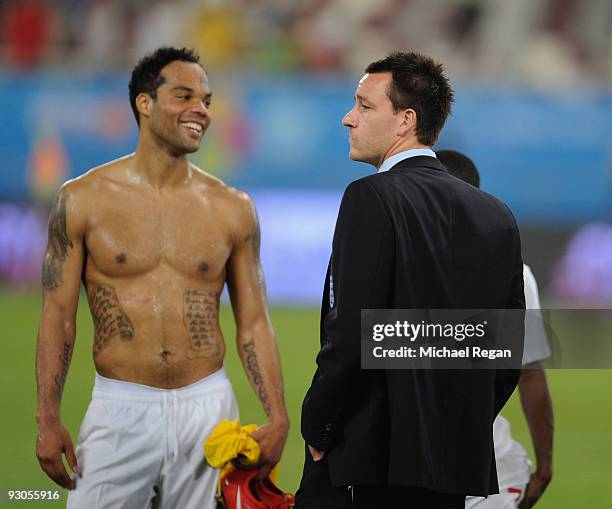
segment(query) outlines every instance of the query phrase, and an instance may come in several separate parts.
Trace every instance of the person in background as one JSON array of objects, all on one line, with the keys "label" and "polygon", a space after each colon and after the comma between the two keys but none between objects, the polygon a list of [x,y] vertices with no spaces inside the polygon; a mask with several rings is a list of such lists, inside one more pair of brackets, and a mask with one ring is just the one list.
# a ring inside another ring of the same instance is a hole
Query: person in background
[{"label": "person in background", "polygon": [[[541,316],[537,282],[529,266],[524,263],[523,270],[526,308],[525,339],[524,343],[523,370],[518,385],[521,403],[530,431],[536,459],[536,470],[532,472],[529,457],[522,445],[513,439],[510,430],[510,423],[502,415],[498,415],[493,424],[493,433],[500,493],[486,498],[470,497],[466,500],[466,509],[508,509],[512,508],[529,509],[535,505],[552,479],[553,467],[553,410],[545,373],[541,363],[551,355]],[[449,150],[440,150],[435,153],[440,161],[452,175],[478,188],[480,187],[480,175],[472,160],[460,152]]]}]

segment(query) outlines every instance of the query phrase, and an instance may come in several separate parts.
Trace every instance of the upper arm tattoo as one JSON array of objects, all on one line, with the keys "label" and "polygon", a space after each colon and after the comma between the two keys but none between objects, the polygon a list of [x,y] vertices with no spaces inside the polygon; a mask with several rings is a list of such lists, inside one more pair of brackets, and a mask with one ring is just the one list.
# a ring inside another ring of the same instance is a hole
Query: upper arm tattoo
[{"label": "upper arm tattoo", "polygon": [[132,340],[134,336],[134,327],[130,319],[120,305],[114,286],[104,284],[95,286],[90,294],[90,305],[95,331],[94,344],[93,346],[94,356],[98,355],[108,344],[113,337],[118,336],[124,341]]},{"label": "upper arm tattoo", "polygon": [[68,238],[67,231],[66,206],[66,199],[59,193],[52,208],[49,221],[48,232],[48,244],[43,263],[43,269],[42,282],[44,290],[53,291],[58,289],[63,282],[63,265],[68,255],[68,250],[73,248],[73,242]]},{"label": "upper arm tattoo", "polygon": [[261,235],[259,222],[256,211],[253,206],[252,218],[253,220],[253,231],[244,237],[243,241],[246,243],[251,243],[254,256],[257,258],[259,257]]},{"label": "upper arm tattoo", "polygon": [[244,237],[243,241],[246,243],[251,243],[251,247],[255,261],[256,267],[255,265],[257,284],[259,288],[265,288],[265,279],[262,267],[260,261],[260,255],[261,233],[257,216],[255,213],[254,222],[255,222],[254,229],[251,233]]},{"label": "upper arm tattoo", "polygon": [[256,229],[251,233],[244,237],[244,243],[251,243],[253,253],[255,257],[259,257],[260,241],[260,230],[259,225],[256,225]]},{"label": "upper arm tattoo", "polygon": [[189,359],[200,357],[218,357],[221,353],[221,349],[216,338],[217,302],[217,292],[211,291],[206,291],[190,288],[186,288],[184,294],[184,322],[190,337],[190,344],[188,348],[187,355]]}]

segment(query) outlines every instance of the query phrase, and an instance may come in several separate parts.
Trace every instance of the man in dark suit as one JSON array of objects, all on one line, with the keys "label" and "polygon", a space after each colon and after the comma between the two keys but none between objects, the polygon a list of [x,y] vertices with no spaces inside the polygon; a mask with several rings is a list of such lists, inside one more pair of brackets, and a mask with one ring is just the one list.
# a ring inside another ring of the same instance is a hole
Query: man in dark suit
[{"label": "man in dark suit", "polygon": [[342,199],[333,240],[332,255],[326,279],[321,316],[321,350],[317,357],[318,368],[302,407],[302,434],[307,444],[305,467],[296,505],[298,509],[355,507],[370,508],[463,508],[466,495],[487,495],[498,491],[492,437],[492,422],[517,385],[519,370],[361,370],[360,357],[360,309],[524,309],[523,278],[519,233],[509,208],[495,198],[449,175],[431,150],[450,111],[453,93],[440,65],[427,57],[413,53],[395,53],[369,65],[355,92],[355,105],[342,121],[350,133],[350,158],[374,165],[379,172],[350,183]]}]

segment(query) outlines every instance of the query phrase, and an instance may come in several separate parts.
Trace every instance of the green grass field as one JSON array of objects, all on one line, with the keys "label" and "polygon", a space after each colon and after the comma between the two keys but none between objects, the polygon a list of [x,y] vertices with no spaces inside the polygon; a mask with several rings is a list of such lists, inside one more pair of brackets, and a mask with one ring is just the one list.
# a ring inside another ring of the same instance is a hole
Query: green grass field
[{"label": "green grass field", "polygon": [[[538,507],[551,509],[584,507],[605,509],[612,507],[612,370],[557,370],[548,373],[555,409],[555,472],[553,481]],[[0,473],[0,489],[52,489],[54,485],[39,468],[34,452],[36,432],[35,417],[36,394],[34,372],[35,341],[40,308],[40,296],[0,292],[1,343],[3,353],[0,373],[1,391],[0,408],[2,423]],[[303,459],[303,445],[299,432],[299,420],[301,401],[314,371],[314,363],[318,342],[318,309],[271,308],[271,314],[278,338],[283,364],[287,405],[293,423],[282,462],[280,483],[285,490],[296,490],[300,478]],[[94,372],[91,356],[92,327],[87,308],[82,299],[78,315],[77,342],[63,400],[62,419],[75,439],[90,396]],[[241,368],[233,343],[234,327],[230,309],[224,308],[222,312],[222,325],[228,345],[226,365],[238,397],[243,422],[263,422],[263,414]],[[504,413],[511,420],[515,437],[528,444],[528,431],[517,400],[514,396]],[[62,503],[30,504],[16,504],[31,507],[62,507]]]}]

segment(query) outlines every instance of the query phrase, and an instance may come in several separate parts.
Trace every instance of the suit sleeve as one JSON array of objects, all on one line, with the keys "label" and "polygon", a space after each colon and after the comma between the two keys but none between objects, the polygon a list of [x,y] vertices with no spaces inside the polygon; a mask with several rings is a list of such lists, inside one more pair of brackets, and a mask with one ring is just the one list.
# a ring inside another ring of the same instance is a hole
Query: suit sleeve
[{"label": "suit sleeve", "polygon": [[334,235],[328,292],[330,308],[321,325],[322,346],[316,360],[318,368],[311,386],[304,400],[302,411],[302,434],[307,443],[323,451],[329,451],[339,439],[343,421],[351,405],[351,398],[357,396],[360,375],[361,319],[361,309],[384,307],[391,289],[394,251],[394,234],[388,214],[376,190],[368,182],[356,181],[347,188],[341,204]]}]

